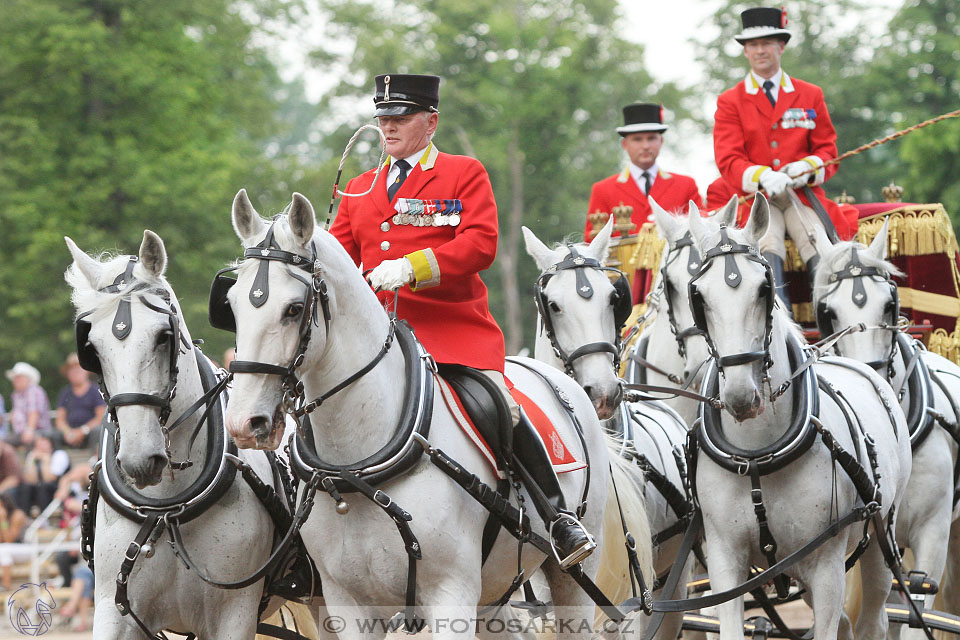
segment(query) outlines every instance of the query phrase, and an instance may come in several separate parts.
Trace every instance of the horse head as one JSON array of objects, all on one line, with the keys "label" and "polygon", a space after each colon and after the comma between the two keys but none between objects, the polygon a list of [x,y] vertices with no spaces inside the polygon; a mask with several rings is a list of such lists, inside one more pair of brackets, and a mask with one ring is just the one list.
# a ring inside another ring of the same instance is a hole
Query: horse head
[{"label": "horse head", "polygon": [[590,244],[560,245],[553,249],[547,247],[528,228],[522,227],[527,251],[536,262],[542,273],[537,282],[536,300],[541,320],[537,343],[537,359],[552,360],[560,368],[568,370],[587,392],[601,420],[610,418],[623,398],[616,365],[619,361],[619,332],[631,306],[629,287],[625,279],[612,282],[607,274],[615,271],[601,267],[607,258],[613,222],[612,217]]},{"label": "horse head", "polygon": [[[688,217],[700,217],[699,208],[692,200],[688,206],[688,216],[680,216],[667,212],[651,197],[650,202],[659,235],[667,242],[662,258],[659,277],[663,285],[663,295],[671,328],[676,338],[678,350],[685,360],[683,375],[685,382],[702,370],[701,364],[709,357],[707,345],[693,319],[688,300],[688,282],[701,268],[701,255],[694,243],[689,228]],[[729,202],[725,210],[730,207]]]},{"label": "horse head", "polygon": [[840,338],[836,346],[838,353],[865,362],[886,362],[891,350],[891,332],[896,330],[899,313],[899,296],[892,277],[904,274],[886,259],[888,219],[868,247],[856,242],[842,242],[832,245],[819,226],[816,246],[820,249],[820,263],[814,278],[813,304],[816,312],[818,326],[823,337],[862,322],[869,330],[852,332]]},{"label": "horse head", "polygon": [[771,360],[769,355],[774,309],[774,293],[770,268],[760,256],[757,245],[769,226],[769,204],[759,193],[754,201],[749,220],[743,230],[728,226],[726,215],[711,219],[695,216],[689,218],[690,231],[703,260],[700,270],[690,281],[688,288],[690,311],[697,326],[702,330],[723,375],[719,394],[728,412],[738,421],[755,418],[764,411],[763,383]]},{"label": "horse head", "polygon": [[161,428],[168,416],[177,385],[179,356],[188,350],[180,346],[190,344],[190,337],[180,318],[180,306],[163,275],[168,261],[162,238],[146,229],[138,256],[90,257],[69,238],[64,238],[74,260],[64,276],[73,289],[72,299],[77,311],[77,348],[82,366],[100,376],[102,389],[108,397],[111,421],[106,426],[112,431],[119,468],[140,488],[158,484],[168,461],[168,451]]}]

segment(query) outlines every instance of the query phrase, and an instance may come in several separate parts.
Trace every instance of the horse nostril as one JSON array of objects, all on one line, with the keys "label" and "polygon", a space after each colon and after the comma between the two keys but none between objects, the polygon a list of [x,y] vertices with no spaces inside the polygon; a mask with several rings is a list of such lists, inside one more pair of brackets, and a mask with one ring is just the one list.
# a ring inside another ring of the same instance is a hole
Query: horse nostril
[{"label": "horse nostril", "polygon": [[593,399],[595,396],[593,387],[589,385],[583,387],[584,390],[587,394],[589,398]]},{"label": "horse nostril", "polygon": [[162,468],[166,466],[167,458],[162,455],[157,454],[149,456],[148,463],[153,471],[156,472],[158,469],[162,471]]},{"label": "horse nostril", "polygon": [[250,419],[250,431],[255,437],[259,437],[268,433],[271,426],[271,422],[266,416],[257,416]]}]

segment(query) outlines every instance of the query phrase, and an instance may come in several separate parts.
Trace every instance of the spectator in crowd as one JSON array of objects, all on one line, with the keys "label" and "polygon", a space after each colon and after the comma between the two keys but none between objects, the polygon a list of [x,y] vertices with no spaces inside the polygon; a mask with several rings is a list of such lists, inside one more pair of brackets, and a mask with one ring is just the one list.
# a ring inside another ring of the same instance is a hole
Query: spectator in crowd
[{"label": "spectator in crowd", "polygon": [[70,630],[76,632],[89,630],[88,615],[92,602],[94,586],[94,574],[85,564],[77,567],[70,582],[71,594],[70,599],[60,608],[60,615],[65,619],[70,619]]},{"label": "spectator in crowd", "polygon": [[61,367],[61,373],[70,383],[62,389],[58,397],[55,426],[62,435],[65,446],[76,448],[89,448],[96,451],[100,437],[102,420],[106,407],[98,388],[91,383],[89,373],[81,367],[76,353],[71,353]]},{"label": "spectator in crowd", "polygon": [[10,426],[5,439],[16,446],[24,445],[31,446],[38,432],[49,432],[51,424],[49,402],[45,391],[39,386],[40,374],[36,368],[25,362],[17,362],[12,369],[6,371],[7,378],[11,380],[14,388],[11,401]]},{"label": "spectator in crowd", "polygon": [[0,395],[0,433],[5,433],[7,428],[6,424],[7,422],[7,414],[4,401],[2,395]]},{"label": "spectator in crowd", "polygon": [[[63,509],[63,515],[61,527],[70,529],[69,539],[80,541],[80,518],[83,502],[87,498],[90,484],[90,477],[96,457],[85,463],[80,463],[73,467],[60,478],[59,485],[55,498],[61,501]],[[55,560],[62,576],[64,585],[75,585],[75,567],[80,560],[79,543],[78,548],[56,553]]]},{"label": "spectator in crowd", "polygon": [[28,520],[24,511],[16,507],[9,494],[0,494],[0,587],[7,592],[12,589],[12,567],[15,562],[28,560],[31,552],[22,545],[22,537]]},{"label": "spectator in crowd", "polygon": [[10,444],[0,440],[0,494],[11,494],[20,483],[21,479],[21,467],[18,454],[15,448]]},{"label": "spectator in crowd", "polygon": [[28,513],[32,513],[35,508],[42,510],[51,502],[58,488],[59,479],[70,469],[70,458],[64,450],[54,449],[50,436],[45,433],[39,433],[34,440],[34,446],[27,455],[23,466],[20,486],[16,490],[17,504]]}]

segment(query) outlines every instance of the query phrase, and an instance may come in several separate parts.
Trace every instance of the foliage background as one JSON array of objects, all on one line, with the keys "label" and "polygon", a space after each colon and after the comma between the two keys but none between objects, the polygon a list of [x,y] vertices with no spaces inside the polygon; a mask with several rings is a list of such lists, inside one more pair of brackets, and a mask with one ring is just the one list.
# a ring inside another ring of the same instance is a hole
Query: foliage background
[{"label": "foliage background", "polygon": [[[6,0],[0,25],[0,226],[0,368],[25,359],[39,367],[52,398],[62,381],[56,369],[73,346],[72,309],[62,275],[70,260],[61,236],[69,235],[90,253],[106,250],[136,253],[144,227],[164,237],[171,260],[168,273],[194,335],[207,340],[207,352],[217,359],[233,338],[207,326],[206,292],[215,269],[236,257],[238,245],[227,221],[232,196],[245,186],[263,215],[279,211],[295,189],[310,196],[322,218],[338,158],[349,135],[369,118],[372,77],[379,72],[430,72],[442,75],[440,149],[480,157],[490,173],[501,212],[501,244],[497,262],[485,275],[494,314],[506,331],[510,352],[532,343],[534,265],[523,253],[518,226],[528,225],[546,242],[580,235],[591,183],[618,170],[622,158],[615,133],[622,105],[637,99],[665,102],[675,122],[690,122],[709,133],[713,116],[699,105],[743,77],[747,66],[731,36],[739,28],[738,11],[755,3],[716,1],[719,36],[704,41],[696,24],[679,36],[697,40],[709,80],[701,86],[653,81],[643,48],[624,38],[620,7],[615,0],[356,0],[169,0],[147,3],[136,0]],[[793,0],[789,5],[793,37],[782,62],[791,74],[823,85],[843,151],[906,126],[960,106],[960,25],[954,0],[906,0],[880,39],[869,40],[863,27],[873,19],[869,4],[860,0]],[[952,120],[846,162],[827,188],[832,197],[844,189],[860,202],[880,199],[879,188],[895,179],[913,201],[943,201],[950,212],[960,211],[960,185],[952,177],[960,152],[960,122]],[[311,52],[311,62],[339,79],[316,105],[305,97],[305,79],[281,80],[277,44],[298,36],[298,26],[308,11],[325,17],[324,45]],[[365,143],[349,161],[346,173],[355,174],[373,163],[378,151]],[[2,379],[0,393],[9,398],[9,382]]]}]

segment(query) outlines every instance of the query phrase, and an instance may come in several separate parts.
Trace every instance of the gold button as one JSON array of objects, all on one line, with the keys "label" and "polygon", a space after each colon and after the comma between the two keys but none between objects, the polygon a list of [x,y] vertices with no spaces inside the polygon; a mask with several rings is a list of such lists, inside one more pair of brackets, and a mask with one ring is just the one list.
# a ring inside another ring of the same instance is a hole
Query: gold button
[{"label": "gold button", "polygon": [[380,246],[382,251],[388,251],[390,248],[390,242],[388,241],[383,241]]},{"label": "gold button", "polygon": [[780,164],[780,160],[778,159],[774,159],[773,161],[773,165],[774,167],[778,167]]},{"label": "gold button", "polygon": [[390,229],[390,224],[385,221],[380,224],[381,231],[386,232]]},{"label": "gold button", "polygon": [[773,148],[777,148],[778,146],[778,142],[774,140],[775,141],[771,141],[771,147]]}]

